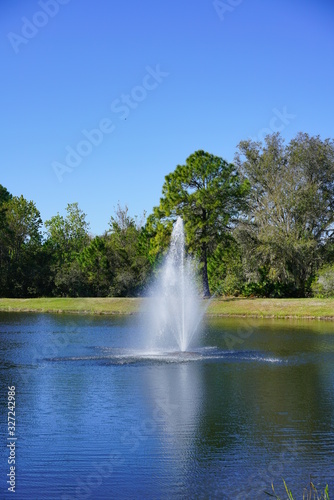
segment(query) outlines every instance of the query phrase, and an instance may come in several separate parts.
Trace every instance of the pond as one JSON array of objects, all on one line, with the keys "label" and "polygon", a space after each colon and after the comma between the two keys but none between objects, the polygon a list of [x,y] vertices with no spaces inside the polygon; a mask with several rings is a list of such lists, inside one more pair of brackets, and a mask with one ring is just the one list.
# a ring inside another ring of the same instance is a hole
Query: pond
[{"label": "pond", "polygon": [[21,500],[80,499],[256,499],[267,498],[273,481],[282,494],[282,476],[299,499],[312,474],[314,483],[323,486],[328,483],[332,492],[334,485],[334,326],[332,322],[206,318],[201,339],[188,353],[148,354],[138,350],[140,316],[122,317],[0,313],[1,384],[1,489],[9,499],[6,481],[8,472],[7,387],[15,386],[16,397],[15,420],[15,478],[16,498]]}]

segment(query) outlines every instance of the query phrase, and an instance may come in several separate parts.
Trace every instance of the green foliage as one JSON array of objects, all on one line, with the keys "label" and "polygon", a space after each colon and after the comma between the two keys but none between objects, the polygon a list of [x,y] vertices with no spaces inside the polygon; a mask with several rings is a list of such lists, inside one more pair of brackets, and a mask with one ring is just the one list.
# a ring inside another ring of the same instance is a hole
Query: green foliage
[{"label": "green foliage", "polygon": [[90,295],[88,285],[85,278],[86,278],[81,268],[78,260],[76,258],[71,262],[64,262],[61,266],[57,267],[57,270],[54,279],[54,294],[58,296],[65,297],[82,297]]},{"label": "green foliage", "polygon": [[165,219],[163,213],[157,206],[148,218],[143,233],[143,237],[146,236],[148,255],[150,261],[153,266],[161,262],[163,256],[169,246],[173,225],[173,220]]},{"label": "green foliage", "polygon": [[151,265],[148,253],[148,248],[143,237],[144,233],[141,223],[137,223],[136,220],[128,215],[128,207],[122,208],[118,205],[115,216],[110,219],[110,230],[107,243],[112,260],[111,265],[113,273],[113,278],[110,288],[110,295],[115,296],[137,296],[144,288],[151,270]]},{"label": "green foliage", "polygon": [[10,262],[8,245],[9,245],[10,232],[6,216],[7,208],[7,203],[13,196],[8,192],[6,188],[0,185],[0,292],[1,296],[5,296],[8,289],[8,283],[7,285],[8,275],[8,267]]},{"label": "green foliage", "polygon": [[248,267],[254,269],[265,266],[268,270],[269,280],[289,286],[293,283],[296,296],[306,296],[309,292],[309,285],[316,270],[321,263],[322,248],[325,241],[333,236],[334,208],[334,143],[329,140],[321,141],[319,137],[310,137],[306,134],[300,134],[286,146],[278,133],[266,137],[265,145],[249,141],[242,141],[239,145],[239,152],[236,157],[239,174],[250,181],[251,187],[248,215],[240,222],[235,234],[243,254],[247,255]]},{"label": "green foliage", "polygon": [[86,214],[79,208],[77,203],[69,204],[66,209],[66,218],[58,214],[44,223],[47,230],[47,239],[45,245],[45,251],[51,256],[50,271],[52,278],[53,285],[52,286],[53,294],[63,296],[70,296],[72,297],[88,295],[89,289],[85,275],[80,265],[80,255],[89,244],[90,240],[88,233],[89,225],[86,221]]},{"label": "green foliage", "polygon": [[2,296],[13,296],[20,297],[37,295],[40,291],[39,287],[41,267],[41,233],[40,231],[42,222],[40,214],[35,205],[32,201],[27,201],[23,196],[17,197],[12,197],[5,188],[1,186],[0,191],[0,265],[1,275],[0,284],[1,288],[0,292]]},{"label": "green foliage", "polygon": [[90,239],[88,233],[89,225],[86,221],[86,214],[79,208],[77,203],[67,204],[66,213],[67,213],[66,217],[61,216],[58,214],[45,222],[45,226],[47,230],[47,240],[48,244],[52,249],[56,261],[60,264],[73,261],[73,260],[88,244]]},{"label": "green foliage", "polygon": [[240,251],[240,247],[235,240],[231,239],[225,241],[224,245],[219,245],[214,253],[208,262],[209,282],[212,289],[216,295],[241,297],[269,297],[273,298],[292,297],[297,293],[293,282],[282,283],[269,276],[270,269],[265,266],[257,266],[257,273],[251,273],[247,270],[248,262],[242,255]]},{"label": "green foliage", "polygon": [[242,289],[241,295],[244,297],[268,297],[272,298],[295,297],[296,293],[293,283],[280,283],[276,281],[265,280],[258,282],[253,282],[245,283]]},{"label": "green foliage", "polygon": [[201,261],[203,290],[205,296],[210,296],[207,268],[208,257],[213,253],[217,246],[224,238],[229,230],[229,226],[237,216],[243,205],[244,199],[249,189],[249,184],[247,180],[241,183],[233,165],[218,157],[201,150],[196,152],[188,157],[185,165],[178,165],[174,171],[165,177],[165,182],[162,189],[162,196],[159,207],[155,208],[153,216],[150,222],[151,227],[156,227],[156,240],[159,246],[167,240],[166,235],[171,229],[171,223],[179,216],[183,217],[186,233],[186,241],[189,252],[198,257]]},{"label": "green foliage", "polygon": [[210,288],[215,295],[233,296],[237,296],[241,295],[245,282],[245,278],[242,258],[235,240],[230,237],[226,237],[223,243],[218,244],[215,250],[208,258],[208,272]]},{"label": "green foliage", "polygon": [[327,264],[320,269],[317,273],[315,279],[312,284],[312,291],[314,296],[322,298],[327,298],[334,297],[334,264]]},{"label": "green foliage", "polygon": [[79,263],[86,280],[87,287],[89,291],[89,295],[100,297],[107,296],[110,292],[110,285],[114,277],[111,267],[112,258],[110,257],[110,253],[108,245],[108,240],[106,236],[101,237],[97,236],[90,241],[89,245],[83,249],[78,258]]},{"label": "green foliage", "polygon": [[12,198],[12,196],[5,187],[0,184],[0,206],[4,205],[2,204],[8,201]]}]

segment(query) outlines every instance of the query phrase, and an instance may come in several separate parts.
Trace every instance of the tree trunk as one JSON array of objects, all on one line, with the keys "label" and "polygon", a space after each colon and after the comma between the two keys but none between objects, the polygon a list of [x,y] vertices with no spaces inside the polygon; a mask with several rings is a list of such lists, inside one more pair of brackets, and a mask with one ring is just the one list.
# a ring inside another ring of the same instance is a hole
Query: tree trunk
[{"label": "tree trunk", "polygon": [[202,273],[203,293],[203,297],[206,298],[210,298],[211,296],[209,286],[207,270],[207,256],[206,245],[202,245]]}]

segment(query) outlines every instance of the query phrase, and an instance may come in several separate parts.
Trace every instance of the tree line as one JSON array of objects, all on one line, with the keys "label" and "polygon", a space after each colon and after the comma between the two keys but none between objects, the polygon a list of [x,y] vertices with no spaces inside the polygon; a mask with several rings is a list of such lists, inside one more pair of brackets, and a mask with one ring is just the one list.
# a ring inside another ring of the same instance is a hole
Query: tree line
[{"label": "tree line", "polygon": [[334,296],[334,141],[300,133],[286,145],[280,134],[267,135],[263,143],[246,140],[239,143],[233,164],[202,150],[197,151],[188,157],[184,165],[179,165],[165,178],[159,205],[142,221],[130,216],[127,207],[118,206],[103,235],[92,237],[85,215],[76,203],[68,204],[65,217],[57,214],[43,224],[35,203],[9,193],[7,189],[0,185],[0,296],[5,297],[69,296],[134,296],[143,295],[158,269],[168,247],[173,224],[178,216],[182,216],[185,224],[187,252],[195,257],[204,297],[212,295],[276,297]]}]

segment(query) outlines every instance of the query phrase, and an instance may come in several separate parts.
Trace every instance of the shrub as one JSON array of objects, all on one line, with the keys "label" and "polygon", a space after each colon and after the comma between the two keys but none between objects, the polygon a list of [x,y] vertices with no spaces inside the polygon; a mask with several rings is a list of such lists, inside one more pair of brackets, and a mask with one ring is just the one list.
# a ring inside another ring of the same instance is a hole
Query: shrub
[{"label": "shrub", "polygon": [[332,265],[327,265],[321,268],[318,272],[315,279],[312,284],[312,291],[314,296],[321,298],[325,298],[334,297],[334,264],[330,264]]}]

